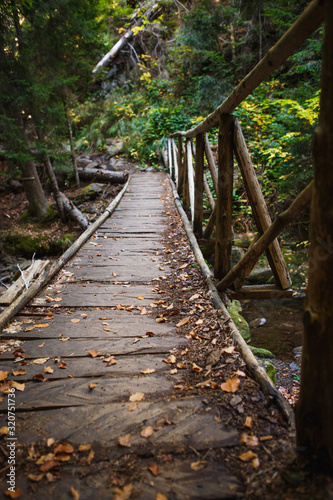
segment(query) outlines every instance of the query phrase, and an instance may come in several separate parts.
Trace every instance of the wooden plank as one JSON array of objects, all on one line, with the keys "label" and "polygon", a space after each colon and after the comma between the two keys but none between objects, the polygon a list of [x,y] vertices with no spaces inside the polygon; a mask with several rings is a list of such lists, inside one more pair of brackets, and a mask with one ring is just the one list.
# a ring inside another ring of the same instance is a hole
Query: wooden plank
[{"label": "wooden plank", "polygon": [[194,206],[193,227],[194,232],[198,237],[202,237],[203,208],[203,198],[204,180],[203,182],[204,174],[204,137],[201,133],[196,137],[195,170],[194,188],[195,192]]},{"label": "wooden plank", "polygon": [[[99,356],[111,355],[115,356],[127,354],[162,353],[166,353],[174,347],[181,345],[186,344],[186,339],[178,337],[155,337],[141,338],[139,342],[135,342],[131,339],[123,338],[96,340],[97,339],[84,340],[73,338],[67,341],[60,341],[61,337],[58,340],[49,338],[41,348],[41,340],[36,340],[26,341],[20,345],[25,351],[25,359],[30,360],[47,357],[54,358],[60,357],[66,358],[66,362],[70,365],[70,358],[90,356],[89,350],[97,350]],[[16,359],[11,350],[0,354],[0,363],[4,360],[12,360]],[[66,338],[66,331],[58,332],[63,334],[63,338]]]},{"label": "wooden plank", "polygon": [[[144,392],[146,399],[162,396],[164,399],[166,394],[171,394],[175,380],[169,380],[165,377],[152,375],[149,377],[133,377],[129,380],[125,378],[113,379],[115,378],[101,378],[79,379],[71,378],[67,380],[65,385],[63,380],[44,382],[40,383],[36,382],[27,382],[24,392],[16,391],[16,411],[30,411],[36,409],[47,409],[70,406],[99,405],[103,405],[121,400],[128,401],[131,394],[137,392]],[[8,408],[7,400],[0,402],[0,412],[8,412]],[[90,383],[97,385],[92,391],[89,387]]]},{"label": "wooden plank", "polygon": [[[262,234],[267,230],[272,223],[253,165],[249,154],[246,145],[238,120],[235,119],[234,135],[235,149],[235,153],[239,167],[241,171],[245,186],[259,233]],[[278,242],[276,238],[269,246],[266,252],[267,257],[277,285],[283,289],[290,288],[291,280]]]},{"label": "wooden plank", "polygon": [[84,281],[99,281],[104,282],[125,281],[146,282],[164,275],[171,270],[166,266],[160,269],[157,267],[153,267],[146,269],[142,268],[138,265],[124,265],[122,266],[113,264],[109,265],[92,267],[81,265],[79,261],[76,260],[72,265],[67,267],[68,270],[74,273],[73,280]]},{"label": "wooden plank", "polygon": [[174,178],[176,185],[177,186],[178,186],[179,178],[179,170],[178,163],[177,150],[174,139],[172,139],[171,142],[173,158],[174,174]]},{"label": "wooden plank", "polygon": [[178,184],[177,189],[179,195],[181,196],[183,191],[184,179],[185,173],[183,157],[183,142],[181,136],[179,136],[178,139],[178,155],[177,159],[179,172]]},{"label": "wooden plank", "polygon": [[294,290],[290,289],[286,289],[282,290],[274,285],[256,285],[250,286],[244,286],[236,292],[228,292],[228,295],[233,299],[243,300],[250,299],[270,299],[291,298],[294,294]]},{"label": "wooden plank", "polygon": [[[132,387],[133,392],[146,392],[146,401],[139,402],[135,411],[130,412],[128,408],[131,403],[127,400],[132,392],[119,388],[118,393],[122,398],[122,402],[105,403],[94,405],[92,399],[85,408],[79,398],[73,398],[71,407],[64,408],[60,411],[49,409],[47,413],[48,418],[40,418],[46,414],[36,411],[31,413],[20,412],[20,418],[17,424],[17,432],[20,437],[20,443],[24,444],[36,442],[37,432],[40,440],[54,435],[56,430],[58,441],[68,440],[75,445],[92,442],[101,443],[104,447],[108,448],[114,457],[130,452],[142,455],[153,452],[156,447],[165,451],[176,453],[193,448],[197,451],[237,445],[239,440],[237,431],[233,429],[227,431],[222,423],[215,420],[216,412],[205,412],[206,407],[203,402],[204,397],[193,397],[174,400],[165,397],[160,401],[147,401],[154,394],[163,394],[156,385],[162,378],[154,376],[153,383],[144,385],[138,382],[146,382],[148,378],[138,379]],[[150,425],[155,428],[157,422],[167,419],[173,424],[165,425],[155,432],[148,440],[140,436],[140,432],[143,427]],[[118,436],[125,435],[131,433],[131,449],[118,447]],[[89,400],[94,391],[87,392],[87,381],[81,381],[81,391],[76,390],[85,400]],[[45,387],[53,385],[53,391],[56,395],[64,383],[51,382],[41,384]],[[112,397],[111,390],[115,381],[111,379],[105,399],[110,400]],[[23,399],[24,393],[20,397],[26,405],[33,406]],[[0,416],[1,426],[4,420],[4,416]],[[38,397],[47,391],[39,391]],[[99,396],[94,396],[94,400],[99,400]],[[167,384],[166,393],[170,390]],[[76,391],[74,383],[72,391]],[[79,405],[74,407],[74,401]]]},{"label": "wooden plank", "polygon": [[212,150],[209,141],[208,136],[209,135],[205,134],[205,152],[209,169],[210,171],[214,187],[216,194],[218,191],[218,174],[216,165],[214,159]]},{"label": "wooden plank", "polygon": [[[15,380],[20,383],[32,382],[34,376],[41,373],[49,380],[68,380],[68,374],[72,375],[76,378],[93,378],[105,376],[112,377],[126,377],[135,375],[139,376],[143,376],[141,371],[147,369],[154,369],[156,375],[165,372],[170,372],[170,366],[163,361],[165,354],[155,354],[157,355],[146,354],[138,355],[135,354],[131,355],[118,355],[115,359],[117,364],[109,365],[98,358],[74,358],[69,360],[66,357],[67,369],[58,369],[56,364],[52,361],[47,362],[43,366],[30,363],[22,367],[9,360],[0,362],[0,369],[3,371],[9,371],[11,380]],[[19,368],[24,368],[26,375],[12,375],[12,370],[16,371]],[[54,369],[54,373],[43,373],[44,366],[50,366]]]},{"label": "wooden plank", "polygon": [[232,205],[233,183],[233,136],[234,118],[230,115],[222,115],[220,122],[218,152],[218,187],[216,207],[216,234],[215,257],[214,274],[215,278],[220,279],[226,275],[229,271],[231,266],[232,226]]}]

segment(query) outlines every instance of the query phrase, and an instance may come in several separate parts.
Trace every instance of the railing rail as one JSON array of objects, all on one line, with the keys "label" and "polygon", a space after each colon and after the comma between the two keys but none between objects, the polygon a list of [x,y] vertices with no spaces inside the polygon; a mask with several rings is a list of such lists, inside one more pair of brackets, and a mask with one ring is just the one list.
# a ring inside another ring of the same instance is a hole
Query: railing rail
[{"label": "railing rail", "polygon": [[[282,295],[293,293],[289,289],[291,282],[277,237],[283,230],[309,203],[312,190],[308,189],[301,193],[295,211],[292,205],[288,211],[288,217],[279,217],[279,224],[275,224],[273,232],[271,218],[246,145],[238,119],[231,114],[247,96],[285,62],[320,25],[324,19],[325,9],[323,0],[314,0],[290,28],[249,74],[240,83],[220,106],[195,127],[187,131],[174,132],[168,139],[168,152],[169,172],[175,182],[178,193],[184,204],[189,210],[194,233],[204,244],[210,246],[214,243],[215,255],[214,276],[219,281],[218,286],[219,291],[224,291],[232,285],[235,292],[241,292],[242,296],[246,295],[265,296],[267,292],[271,295],[272,288],[263,288],[243,287],[245,281],[261,254],[265,250],[276,284]],[[254,219],[259,233],[244,258],[246,262],[231,271],[231,252],[233,235],[232,222],[232,203],[234,164],[235,157],[242,176]],[[217,165],[206,133],[219,124],[217,161]],[[211,212],[207,224],[203,227],[204,214],[203,205],[204,190],[211,207]],[[205,157],[212,180],[216,196],[211,193],[205,173]],[[215,241],[210,240],[215,226]],[[260,237],[260,246],[256,243]],[[175,137],[178,142],[176,146]]]}]

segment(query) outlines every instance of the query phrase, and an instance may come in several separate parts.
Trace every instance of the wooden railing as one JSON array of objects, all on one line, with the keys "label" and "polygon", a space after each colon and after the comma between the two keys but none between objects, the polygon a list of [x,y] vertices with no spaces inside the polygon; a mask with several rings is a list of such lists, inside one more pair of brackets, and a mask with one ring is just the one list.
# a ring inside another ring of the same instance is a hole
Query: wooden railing
[{"label": "wooden railing", "polygon": [[[296,198],[288,210],[277,217],[273,224],[250,157],[238,119],[231,114],[242,101],[261,83],[266,79],[320,26],[324,18],[324,6],[322,0],[314,0],[286,33],[258,64],[240,83],[220,106],[195,127],[187,131],[178,131],[168,138],[168,154],[169,172],[176,185],[177,190],[184,206],[188,209],[194,232],[200,244],[212,247],[215,254],[214,275],[218,282],[217,288],[221,293],[232,287],[239,297],[283,296],[292,294],[290,288],[291,282],[277,237],[286,226],[300,214],[311,200],[312,183]],[[234,156],[240,170],[258,232],[258,234],[242,259],[231,270],[231,253],[233,236],[232,217]],[[276,286],[250,287],[243,286],[247,278],[264,250],[274,276]],[[215,125],[219,125],[218,136],[217,165],[216,165],[207,134]],[[205,190],[211,209],[209,220],[204,226],[203,194]],[[212,194],[205,173],[206,168],[210,173],[216,196]],[[215,227],[215,239],[211,238]]]}]

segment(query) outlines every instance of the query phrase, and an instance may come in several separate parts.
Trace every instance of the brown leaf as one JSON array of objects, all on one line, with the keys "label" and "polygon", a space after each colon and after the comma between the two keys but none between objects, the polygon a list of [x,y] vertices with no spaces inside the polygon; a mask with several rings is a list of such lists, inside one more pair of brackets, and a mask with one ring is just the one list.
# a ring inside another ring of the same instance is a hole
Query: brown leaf
[{"label": "brown leaf", "polygon": [[157,476],[159,473],[159,467],[156,463],[152,463],[148,465],[148,470],[155,476]]},{"label": "brown leaf", "polygon": [[253,418],[251,416],[247,416],[245,420],[244,427],[251,429],[252,428]]},{"label": "brown leaf", "polygon": [[162,493],[158,492],[156,495],[155,500],[168,500],[166,496]]},{"label": "brown leaf", "polygon": [[240,380],[237,378],[230,378],[225,382],[221,384],[221,389],[226,392],[230,392],[232,393],[236,392],[240,383]]},{"label": "brown leaf", "polygon": [[96,387],[96,384],[90,383],[89,385],[89,389],[92,390]]},{"label": "brown leaf", "polygon": [[0,381],[2,381],[6,379],[9,374],[9,371],[0,371]]},{"label": "brown leaf", "polygon": [[47,446],[50,447],[54,444],[55,440],[54,438],[48,438],[47,441]]},{"label": "brown leaf", "polygon": [[122,488],[117,487],[113,488],[113,491],[112,500],[129,500],[131,496],[133,491],[133,487],[132,484],[127,484],[129,485],[126,485]]},{"label": "brown leaf", "polygon": [[12,381],[12,388],[13,386],[16,390],[23,391],[24,391],[25,387],[25,384],[23,383],[19,383],[15,381]]},{"label": "brown leaf", "polygon": [[28,477],[31,481],[38,482],[42,479],[43,479],[44,475],[44,473],[40,473],[42,474],[28,474]]},{"label": "brown leaf", "polygon": [[153,427],[149,426],[148,426],[143,429],[142,428],[141,434],[140,432],[141,437],[147,438],[151,436],[152,435],[154,430],[153,431]]},{"label": "brown leaf", "polygon": [[77,490],[72,486],[71,486],[69,491],[71,496],[73,499],[74,500],[80,500],[80,495],[78,490]]},{"label": "brown leaf", "polygon": [[26,374],[26,370],[22,368],[17,370],[12,370],[13,377],[14,376],[24,375]]},{"label": "brown leaf", "polygon": [[91,450],[92,446],[92,444],[80,444],[78,448],[78,451],[81,452],[86,452]]},{"label": "brown leaf", "polygon": [[69,454],[63,453],[59,453],[58,455],[57,453],[56,459],[59,461],[64,462],[69,461],[71,457],[70,456]]},{"label": "brown leaf", "polygon": [[136,401],[134,404],[133,402],[130,406],[129,404],[128,410],[130,411],[133,411],[137,409],[138,407],[138,405]]},{"label": "brown leaf", "polygon": [[144,300],[144,296],[137,296],[137,299],[140,300]]},{"label": "brown leaf", "polygon": [[47,357],[44,357],[46,358],[38,358],[32,361],[33,365],[34,364],[40,365],[45,363],[51,358]]},{"label": "brown leaf", "polygon": [[91,449],[87,458],[86,461],[89,464],[91,464],[94,459],[94,451]]},{"label": "brown leaf", "polygon": [[81,321],[80,320],[79,318],[78,318],[72,318],[70,321],[75,324]]},{"label": "brown leaf", "polygon": [[222,353],[228,354],[232,354],[234,352],[235,348],[235,346],[230,346],[226,348],[224,348],[222,349]]},{"label": "brown leaf", "polygon": [[60,478],[58,476],[51,473],[52,472],[47,472],[46,475],[46,477],[49,483],[55,482],[55,481]]},{"label": "brown leaf", "polygon": [[175,364],[177,361],[176,357],[174,355],[170,355],[168,358],[168,363],[173,364]]},{"label": "brown leaf", "polygon": [[198,471],[202,469],[206,466],[207,461],[203,460],[202,461],[198,461],[194,462],[191,463],[191,469],[195,471]]},{"label": "brown leaf", "polygon": [[140,315],[146,315],[148,312],[146,308],[144,307],[142,307],[140,311]]},{"label": "brown leaf", "polygon": [[37,374],[33,376],[33,380],[37,382],[44,382],[49,380],[45,378],[43,374],[39,373],[41,374]]},{"label": "brown leaf", "polygon": [[131,434],[129,434],[122,436],[118,437],[118,442],[119,446],[124,447],[131,447]]},{"label": "brown leaf", "polygon": [[45,343],[44,341],[42,344],[38,345],[38,348],[40,348],[44,347]]},{"label": "brown leaf", "polygon": [[203,368],[197,365],[193,362],[192,365],[192,371],[199,373],[201,373],[203,370]]},{"label": "brown leaf", "polygon": [[53,449],[55,455],[59,453],[63,453],[70,454],[74,452],[74,450],[73,446],[68,443],[62,443],[64,444],[59,444],[54,447],[54,451]]},{"label": "brown leaf", "polygon": [[187,317],[183,319],[179,322],[178,322],[176,326],[179,327],[183,326],[189,323],[190,319],[190,317]]},{"label": "brown leaf", "polygon": [[238,458],[243,461],[246,462],[252,461],[254,459],[258,457],[256,453],[255,453],[250,450],[240,455]]},{"label": "brown leaf", "polygon": [[70,340],[70,337],[62,337],[57,340],[62,341],[64,342]]},{"label": "brown leaf", "polygon": [[59,466],[60,464],[60,462],[53,460],[47,460],[47,461],[43,463],[40,467],[40,470],[43,472],[47,472],[55,467]]},{"label": "brown leaf", "polygon": [[44,328],[49,326],[49,323],[45,323],[47,324],[36,324],[35,323],[34,328]]},{"label": "brown leaf", "polygon": [[62,369],[66,369],[67,367],[67,366],[66,362],[62,360],[58,365],[58,368]]},{"label": "brown leaf", "polygon": [[13,499],[16,499],[21,497],[22,495],[22,490],[18,488],[15,488],[15,491],[13,491],[9,490],[5,491],[5,495]]},{"label": "brown leaf", "polygon": [[0,436],[7,435],[9,431],[7,426],[4,426],[0,428]]},{"label": "brown leaf", "polygon": [[246,377],[246,375],[243,371],[239,370],[238,369],[235,373],[236,376],[245,377]]},{"label": "brown leaf", "polygon": [[140,371],[142,372],[140,373],[145,374],[150,374],[155,372],[155,369],[151,368],[148,368]]},{"label": "brown leaf", "polygon": [[96,350],[89,350],[89,354],[92,355],[90,356],[94,358],[97,357],[98,353],[98,351]]},{"label": "brown leaf", "polygon": [[258,437],[252,434],[242,433],[240,439],[240,444],[244,444],[247,446],[254,447],[259,445],[259,441]]},{"label": "brown leaf", "polygon": [[134,402],[138,401],[142,401],[144,398],[144,393],[140,392],[136,392],[138,393],[134,393],[129,397],[129,401]]},{"label": "brown leaf", "polygon": [[43,368],[43,372],[46,373],[50,373],[51,375],[54,371],[54,368],[50,366],[47,366]]}]

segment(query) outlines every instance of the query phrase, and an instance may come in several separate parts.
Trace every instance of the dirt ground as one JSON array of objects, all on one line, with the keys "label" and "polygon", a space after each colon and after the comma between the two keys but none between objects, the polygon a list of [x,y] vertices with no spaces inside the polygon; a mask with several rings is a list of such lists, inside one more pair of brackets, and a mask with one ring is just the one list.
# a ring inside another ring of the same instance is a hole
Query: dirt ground
[{"label": "dirt ground", "polygon": [[[206,285],[187,241],[177,212],[171,200],[167,200],[166,213],[170,219],[168,232],[165,236],[167,243],[168,251],[165,256],[165,261],[174,268],[174,272],[158,285],[162,301],[165,291],[173,305],[166,310],[162,304],[156,311],[156,315],[178,323],[180,310],[183,318],[190,318],[183,327],[187,336],[193,340],[186,352],[175,352],[175,356],[188,368],[186,376],[180,375],[177,384],[180,397],[184,395],[200,394],[206,396],[208,408],[211,401],[217,402],[221,410],[219,418],[226,424],[236,428],[241,436],[246,435],[238,446],[218,451],[214,450],[198,460],[223,461],[231,472],[235,474],[246,486],[244,497],[251,500],[264,499],[303,500],[309,499],[318,500],[333,498],[333,480],[321,473],[311,473],[307,463],[296,453],[295,432],[289,428],[272,400],[264,395],[250,375],[243,360],[229,337],[227,326],[217,334],[216,325],[220,313],[214,309],[208,298]],[[2,230],[23,230],[18,217],[28,208],[23,192],[3,192],[0,197],[0,226]],[[135,457],[127,456],[114,465],[114,484],[122,488],[135,473]],[[47,228],[37,228],[32,224],[25,226],[24,231],[47,234],[51,237],[62,235],[73,231],[73,225],[63,224],[59,219]],[[234,393],[221,392],[221,381],[235,377],[235,373],[240,383],[239,389]],[[209,358],[215,350],[229,348],[231,349],[216,365],[209,368]],[[111,201],[109,197],[100,201],[100,210]],[[246,452],[252,452],[252,458],[248,460],[239,459]],[[202,318],[205,318],[205,328],[200,327]],[[5,457],[5,451],[0,444],[0,451]],[[196,296],[195,307],[191,297]],[[30,450],[25,450],[27,457]]]}]

